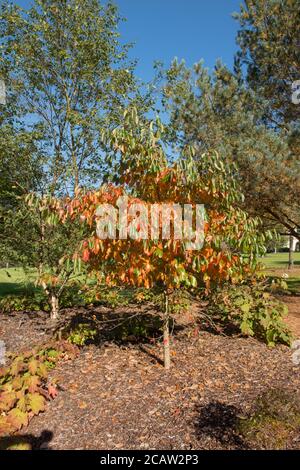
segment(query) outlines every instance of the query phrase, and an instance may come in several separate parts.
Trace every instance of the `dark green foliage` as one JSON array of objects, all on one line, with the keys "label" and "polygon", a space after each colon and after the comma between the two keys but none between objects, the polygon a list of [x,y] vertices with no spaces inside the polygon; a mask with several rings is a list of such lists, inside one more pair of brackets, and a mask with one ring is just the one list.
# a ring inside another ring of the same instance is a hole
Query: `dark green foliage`
[{"label": "dark green foliage", "polygon": [[239,21],[241,28],[237,37],[240,50],[238,57],[247,66],[247,81],[251,88],[267,101],[266,113],[265,117],[269,119],[270,123],[274,126],[274,121],[279,125],[284,127],[294,123],[299,119],[299,108],[292,103],[292,85],[293,81],[299,80],[300,65],[299,46],[299,31],[300,5],[298,0],[250,0],[241,5],[240,13],[235,15]]},{"label": "dark green foliage", "polygon": [[107,331],[107,337],[114,341],[127,342],[140,342],[152,340],[161,336],[162,330],[163,322],[161,318],[157,316],[147,315],[136,315],[131,318],[127,319],[126,318],[118,325],[112,329]]},{"label": "dark green foliage", "polygon": [[215,315],[222,321],[233,325],[238,328],[243,335],[254,336],[266,342],[269,346],[273,346],[278,343],[291,344],[291,334],[283,320],[284,317],[287,313],[287,306],[267,292],[265,284],[259,283],[254,283],[250,285],[227,285],[212,292],[209,297],[209,313],[214,316]]},{"label": "dark green foliage", "polygon": [[0,311],[3,313],[9,313],[17,311],[38,311],[42,310],[45,311],[49,311],[49,307],[46,296],[42,293],[34,293],[31,295],[8,295],[0,299]]}]

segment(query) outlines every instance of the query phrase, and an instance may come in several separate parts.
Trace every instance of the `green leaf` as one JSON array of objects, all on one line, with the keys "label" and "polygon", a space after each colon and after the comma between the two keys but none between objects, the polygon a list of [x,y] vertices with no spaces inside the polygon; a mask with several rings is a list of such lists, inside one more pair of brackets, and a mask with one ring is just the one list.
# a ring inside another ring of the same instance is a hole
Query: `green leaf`
[{"label": "green leaf", "polygon": [[27,394],[27,402],[29,407],[35,415],[36,415],[45,410],[45,398],[41,395],[38,393]]}]

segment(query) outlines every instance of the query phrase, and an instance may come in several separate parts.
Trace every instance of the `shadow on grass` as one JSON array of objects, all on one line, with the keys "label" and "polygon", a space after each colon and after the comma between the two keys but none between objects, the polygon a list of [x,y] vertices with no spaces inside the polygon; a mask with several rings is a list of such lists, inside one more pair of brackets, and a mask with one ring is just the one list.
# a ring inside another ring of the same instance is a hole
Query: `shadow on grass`
[{"label": "shadow on grass", "polygon": [[10,282],[0,282],[0,298],[3,297],[10,295],[25,296],[32,294],[31,295],[35,292],[39,292],[42,290],[38,287],[36,287],[34,283],[30,283]]},{"label": "shadow on grass", "polygon": [[[270,264],[271,265],[267,267],[277,268],[275,267],[283,267],[286,266],[287,268],[289,263],[288,260],[276,260],[274,263]],[[300,266],[300,261],[298,260],[294,260],[293,265],[296,266]]]},{"label": "shadow on grass", "polygon": [[29,286],[22,283],[5,282],[1,282],[0,285],[0,297],[6,296],[9,295],[27,295],[29,289],[31,291],[35,288],[34,284],[30,284]]}]

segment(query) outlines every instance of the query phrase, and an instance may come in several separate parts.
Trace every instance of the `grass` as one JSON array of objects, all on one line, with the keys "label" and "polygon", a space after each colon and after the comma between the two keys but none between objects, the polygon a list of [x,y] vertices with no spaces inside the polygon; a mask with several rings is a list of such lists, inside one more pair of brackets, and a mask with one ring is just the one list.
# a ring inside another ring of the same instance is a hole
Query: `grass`
[{"label": "grass", "polygon": [[[33,268],[25,272],[23,268],[2,268],[0,271],[0,298],[9,295],[25,295],[29,292],[36,291],[40,290],[40,288],[35,286],[36,272]],[[84,275],[75,276],[77,280],[82,280],[83,283],[86,283],[86,279]],[[93,284],[95,280],[89,279],[87,284]]]},{"label": "grass", "polygon": [[10,268],[6,269],[2,268],[4,269],[0,269],[0,298],[6,295],[17,294],[22,294],[29,290],[35,289],[34,283],[36,276],[35,271],[31,270],[25,273],[25,271],[21,268]]},{"label": "grass", "polygon": [[[267,268],[283,268],[281,269],[288,268],[289,253],[270,253],[261,259],[261,261],[266,267]],[[293,253],[294,266],[300,268],[300,252],[295,252],[297,253]]]},{"label": "grass", "polygon": [[300,294],[300,252],[293,253],[294,266],[290,269],[288,269],[288,261],[289,253],[276,253],[268,254],[261,259],[261,263],[266,267],[265,273],[272,278],[277,277],[283,277],[287,284],[289,292],[293,294]]},{"label": "grass", "polygon": [[[284,273],[289,275],[285,280],[287,282],[289,290],[292,294],[300,294],[300,253],[298,252],[293,254],[294,266],[291,270],[288,270],[288,253],[275,253],[268,254],[260,260],[265,267],[265,273],[271,277],[282,277]],[[0,269],[0,298],[6,295],[19,294],[25,294],[30,290],[35,289],[34,282],[36,277],[34,269],[26,272],[21,268],[12,268],[4,269]]]}]

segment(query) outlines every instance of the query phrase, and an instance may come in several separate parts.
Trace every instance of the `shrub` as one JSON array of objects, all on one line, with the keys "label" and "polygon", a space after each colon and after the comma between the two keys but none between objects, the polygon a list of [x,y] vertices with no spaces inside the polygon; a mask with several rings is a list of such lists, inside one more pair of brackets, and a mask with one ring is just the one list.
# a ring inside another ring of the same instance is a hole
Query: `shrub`
[{"label": "shrub", "polygon": [[36,293],[28,293],[25,295],[9,295],[4,297],[0,299],[0,310],[4,313],[10,313],[16,311],[38,311],[42,310],[45,311],[49,311],[49,306],[46,298],[42,293],[38,292]]},{"label": "shrub", "polygon": [[97,330],[92,328],[91,324],[85,323],[79,323],[78,325],[71,330],[67,338],[69,342],[78,346],[83,346],[89,341],[94,339],[97,333]]},{"label": "shrub", "polygon": [[62,342],[58,343],[52,343],[11,357],[10,366],[0,369],[0,436],[12,434],[28,424],[30,419],[44,410],[47,399],[54,399],[57,393],[56,387],[48,381],[48,374],[49,370],[54,368],[59,359],[73,357],[76,353],[76,349],[68,343]]},{"label": "shrub", "polygon": [[[104,305],[111,308],[116,308],[122,306],[126,306],[131,302],[140,304],[151,301],[157,301],[157,292],[141,288],[136,289],[116,288],[108,288],[105,286],[82,286],[78,283],[72,283],[66,287],[61,296],[60,301],[60,308],[67,308],[92,305]],[[21,295],[9,295],[0,299],[0,311],[4,313],[9,313],[19,311],[49,311],[49,306],[48,299],[42,291],[37,290]]]},{"label": "shrub", "polygon": [[125,320],[116,327],[114,327],[109,331],[108,329],[107,334],[112,340],[125,342],[130,341],[130,342],[141,341],[148,341],[161,336],[161,330],[163,322],[160,317],[152,315],[138,315],[131,318]]},{"label": "shrub", "polygon": [[253,284],[247,285],[227,285],[222,288],[218,288],[209,295],[209,312],[213,315],[217,315],[222,321],[230,323],[238,328],[243,335],[254,336],[265,341],[270,346],[274,346],[276,343],[291,344],[292,336],[286,324],[284,323],[283,318],[287,313],[287,306],[266,291],[266,285],[262,283]]}]

